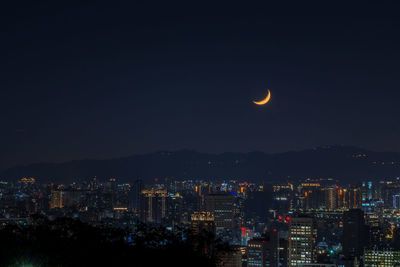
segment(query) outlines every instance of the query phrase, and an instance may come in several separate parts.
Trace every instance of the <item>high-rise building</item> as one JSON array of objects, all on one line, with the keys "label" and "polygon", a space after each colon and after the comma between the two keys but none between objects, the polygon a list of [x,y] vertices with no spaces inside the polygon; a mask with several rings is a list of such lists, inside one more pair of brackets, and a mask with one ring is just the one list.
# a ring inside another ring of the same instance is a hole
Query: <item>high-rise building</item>
[{"label": "high-rise building", "polygon": [[217,232],[224,229],[228,229],[232,230],[234,227],[234,197],[229,194],[210,194],[205,196],[205,203],[206,211],[211,212],[214,214]]},{"label": "high-rise building", "polygon": [[328,210],[334,210],[337,208],[338,198],[338,189],[335,187],[327,187],[329,188],[325,188],[325,208]]},{"label": "high-rise building", "polygon": [[279,249],[278,247],[279,253],[279,266],[282,267],[288,267],[288,240],[285,238],[279,238]]},{"label": "high-rise building", "polygon": [[396,209],[400,209],[400,195],[394,195],[392,196],[393,200],[393,208]]},{"label": "high-rise building", "polygon": [[110,178],[104,185],[105,190],[108,191],[114,192],[118,190],[117,189],[118,186],[116,178]]},{"label": "high-rise building", "polygon": [[382,198],[380,198],[384,201],[385,207],[385,208],[389,208],[400,209],[400,182],[398,178],[396,181],[387,181],[387,182],[383,184],[382,191]]},{"label": "high-rise building", "polygon": [[50,209],[58,208],[62,208],[64,207],[63,202],[63,191],[61,190],[53,190],[52,192],[51,190],[50,205]]},{"label": "high-rise building", "polygon": [[361,208],[362,204],[362,199],[361,188],[352,186],[348,188],[340,188],[338,191],[338,196],[337,194],[338,200],[338,208],[345,209],[354,209]]},{"label": "high-rise building", "polygon": [[77,190],[64,190],[62,194],[62,205],[65,207],[71,207],[76,205],[80,202],[82,194],[82,192]]},{"label": "high-rise building", "polygon": [[99,184],[96,176],[92,178],[89,182],[89,190],[94,191],[99,189]]},{"label": "high-rise building", "polygon": [[363,182],[362,185],[361,190],[362,188],[362,200],[363,202],[367,202],[373,200],[374,196],[374,189],[372,181],[366,181],[368,182]]},{"label": "high-rise building", "polygon": [[387,240],[385,237],[385,230],[380,227],[374,227],[368,226],[368,241],[367,239],[368,248],[373,249],[378,249],[383,248],[386,246]]},{"label": "high-rise building", "polygon": [[233,248],[232,250],[218,253],[218,256],[217,267],[242,267],[242,253],[240,249],[238,248]]},{"label": "high-rise building", "polygon": [[291,219],[289,225],[289,266],[298,266],[305,263],[315,263],[316,259],[316,245],[317,229],[315,220],[313,218],[305,217],[296,217]]},{"label": "high-rise building", "polygon": [[400,266],[400,251],[395,251],[388,249],[381,249],[379,250],[366,250],[364,253],[364,267],[396,267]]},{"label": "high-rise building", "polygon": [[247,266],[250,267],[268,266],[273,267],[279,267],[279,236],[278,232],[271,231],[265,234],[265,236],[261,238],[257,238],[253,239],[248,242],[247,251]]},{"label": "high-rise building", "polygon": [[301,197],[299,198],[301,201],[300,206],[302,210],[306,211],[315,209],[319,209],[323,203],[324,197],[324,191],[321,187],[320,183],[314,182],[305,182],[307,183],[303,183],[298,187],[299,193],[300,191]]},{"label": "high-rise building", "polygon": [[264,243],[262,239],[253,239],[249,241],[248,240],[247,251],[247,267],[265,266],[265,259],[264,261],[265,256],[265,252]]},{"label": "high-rise building", "polygon": [[138,212],[142,209],[141,204],[142,197],[141,193],[143,189],[143,181],[141,180],[136,180],[132,185],[132,186],[128,194],[129,201],[129,205],[130,209],[136,212]]},{"label": "high-rise building", "polygon": [[367,234],[364,217],[364,212],[360,209],[352,209],[343,213],[343,253],[346,258],[355,258],[355,257],[359,258],[363,253],[364,247],[366,246],[367,238],[366,236]]},{"label": "high-rise building", "polygon": [[142,190],[142,194],[144,198],[144,221],[150,223],[155,223],[160,224],[166,215],[166,205],[167,191],[164,189],[158,189],[152,188],[150,189]]},{"label": "high-rise building", "polygon": [[215,230],[216,232],[215,225],[215,221],[214,214],[210,212],[206,212],[202,211],[203,212],[196,212],[191,215],[191,220],[190,227],[194,235],[198,235],[202,232],[207,232],[211,233],[215,235]]}]

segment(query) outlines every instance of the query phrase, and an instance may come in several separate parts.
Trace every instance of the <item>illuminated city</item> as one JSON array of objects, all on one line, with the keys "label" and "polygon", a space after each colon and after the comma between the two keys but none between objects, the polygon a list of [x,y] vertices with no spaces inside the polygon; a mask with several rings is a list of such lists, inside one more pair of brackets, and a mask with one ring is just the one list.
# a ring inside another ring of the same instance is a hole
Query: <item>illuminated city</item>
[{"label": "illuminated city", "polygon": [[400,1],[240,1],[97,1],[4,1],[1,8],[0,77],[0,267],[96,267],[100,266],[171,267],[400,267]]},{"label": "illuminated city", "polygon": [[[223,180],[219,181],[199,180],[158,180],[146,185],[142,180],[136,180],[132,183],[121,183],[115,178],[101,181],[94,177],[86,182],[66,184],[39,184],[34,177],[24,177],[15,183],[1,181],[1,225],[30,225],[36,220],[31,215],[40,215],[53,220],[66,217],[81,221],[97,227],[107,227],[125,229],[128,235],[134,233],[140,223],[162,226],[171,231],[178,229],[190,229],[195,237],[205,231],[226,242],[235,249],[229,257],[237,261],[231,261],[229,266],[241,266],[245,263],[249,266],[313,266],[317,264],[327,266],[355,266],[364,260],[364,266],[375,266],[376,262],[387,262],[385,266],[390,266],[394,262],[398,262],[400,253],[399,233],[400,209],[398,203],[400,184],[400,178],[376,182],[366,181],[355,184],[343,184],[333,179],[309,178],[299,182],[291,181],[268,183],[257,183],[240,180]],[[256,205],[257,209],[249,208],[248,205]]]}]

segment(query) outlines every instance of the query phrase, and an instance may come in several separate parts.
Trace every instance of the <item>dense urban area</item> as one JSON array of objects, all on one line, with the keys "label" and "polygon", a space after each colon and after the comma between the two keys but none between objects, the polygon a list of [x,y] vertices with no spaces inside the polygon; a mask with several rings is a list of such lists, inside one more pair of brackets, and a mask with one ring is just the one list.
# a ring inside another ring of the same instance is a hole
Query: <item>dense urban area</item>
[{"label": "dense urban area", "polygon": [[[94,177],[84,182],[75,182],[71,184],[42,184],[32,177],[24,177],[16,182],[0,182],[1,226],[3,230],[11,226],[20,230],[37,224],[39,220],[45,220],[47,225],[65,219],[100,229],[123,230],[123,242],[128,246],[135,243],[141,227],[147,227],[165,235],[169,233],[184,240],[190,240],[194,251],[202,249],[200,254],[206,259],[213,259],[216,266],[283,266],[398,266],[400,259],[400,178],[396,178],[377,182],[366,181],[355,184],[350,184],[332,179],[304,179],[298,182],[254,183],[248,181],[230,180],[223,181],[155,179],[152,184],[145,184],[140,178],[131,183],[120,183],[116,177],[101,181]],[[198,244],[206,232],[209,245]],[[217,249],[218,245],[227,245],[228,249]],[[157,241],[160,247],[163,241]]]}]

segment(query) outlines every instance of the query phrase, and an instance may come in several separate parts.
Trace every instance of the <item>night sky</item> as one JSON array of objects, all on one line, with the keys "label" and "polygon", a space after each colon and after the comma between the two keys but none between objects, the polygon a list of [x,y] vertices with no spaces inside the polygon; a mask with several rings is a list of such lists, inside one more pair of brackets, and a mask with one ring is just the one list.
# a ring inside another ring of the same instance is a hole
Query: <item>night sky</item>
[{"label": "night sky", "polygon": [[[352,145],[380,151],[400,151],[399,135],[400,93],[400,26],[399,5],[389,4],[372,5],[364,1],[275,1],[271,4],[254,4],[244,1],[237,5],[231,2],[222,4],[188,1],[184,4],[167,1],[138,4],[133,1],[84,2],[64,1],[12,1],[1,8],[0,79],[0,168],[36,162],[57,162],[75,159],[116,157],[162,150],[195,149],[204,152],[244,152],[251,151],[280,152],[330,144]],[[268,87],[273,97],[267,105],[260,107],[251,103],[266,96]]]}]

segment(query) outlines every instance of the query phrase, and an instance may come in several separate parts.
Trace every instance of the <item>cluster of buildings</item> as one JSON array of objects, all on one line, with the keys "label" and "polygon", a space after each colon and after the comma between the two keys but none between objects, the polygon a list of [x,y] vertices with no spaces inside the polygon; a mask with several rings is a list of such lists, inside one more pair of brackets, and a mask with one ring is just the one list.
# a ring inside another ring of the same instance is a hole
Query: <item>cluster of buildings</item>
[{"label": "cluster of buildings", "polygon": [[157,181],[145,185],[141,179],[130,183],[120,183],[115,177],[101,182],[95,177],[87,181],[67,185],[59,184],[40,184],[33,178],[23,178],[16,183],[0,182],[0,227],[9,224],[29,224],[31,215],[40,214],[51,219],[59,217],[71,217],[93,225],[119,227],[133,231],[138,223],[144,223],[164,226],[173,231],[178,227],[189,227],[194,236],[208,233],[229,243],[233,249],[220,255],[220,266],[248,267],[263,266],[280,267],[305,266],[340,266],[347,267],[366,266],[400,266],[400,179],[377,182],[368,181],[357,184],[344,184],[332,179],[306,179],[300,182],[270,183],[260,184],[234,180],[214,182],[197,180],[165,180],[161,183]]}]

